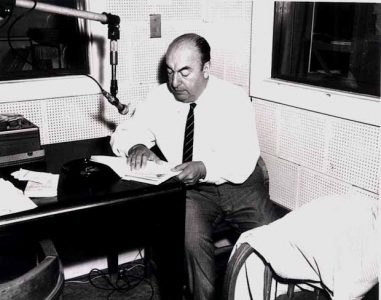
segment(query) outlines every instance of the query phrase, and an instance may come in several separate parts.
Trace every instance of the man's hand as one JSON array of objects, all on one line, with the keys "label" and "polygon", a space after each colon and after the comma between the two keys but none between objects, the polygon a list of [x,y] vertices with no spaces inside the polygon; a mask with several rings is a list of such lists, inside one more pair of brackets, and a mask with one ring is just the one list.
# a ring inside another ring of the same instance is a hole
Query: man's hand
[{"label": "man's hand", "polygon": [[181,172],[177,177],[188,186],[194,185],[201,179],[205,178],[206,174],[206,169],[204,163],[200,161],[190,161],[192,162],[187,162],[177,166],[173,169],[176,171],[181,171]]},{"label": "man's hand", "polygon": [[134,146],[130,149],[128,153],[127,164],[130,165],[131,170],[138,170],[145,167],[147,163],[147,161],[155,161],[157,164],[160,160],[153,152],[144,145],[140,144]]}]

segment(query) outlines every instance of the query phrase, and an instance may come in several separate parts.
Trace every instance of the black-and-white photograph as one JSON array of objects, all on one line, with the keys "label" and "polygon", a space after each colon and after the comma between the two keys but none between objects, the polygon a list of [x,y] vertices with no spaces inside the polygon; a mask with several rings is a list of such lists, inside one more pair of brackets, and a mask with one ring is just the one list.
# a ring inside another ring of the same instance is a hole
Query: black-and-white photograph
[{"label": "black-and-white photograph", "polygon": [[379,218],[381,181],[381,2],[377,0],[60,0],[0,0],[0,300],[378,300],[381,257],[381,222]]}]

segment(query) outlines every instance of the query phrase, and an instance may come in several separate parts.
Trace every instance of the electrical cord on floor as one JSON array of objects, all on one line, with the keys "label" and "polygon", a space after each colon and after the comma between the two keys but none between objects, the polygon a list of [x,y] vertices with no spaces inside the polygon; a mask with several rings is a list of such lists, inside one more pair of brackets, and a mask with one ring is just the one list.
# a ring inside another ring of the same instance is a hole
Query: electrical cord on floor
[{"label": "electrical cord on floor", "polygon": [[[107,291],[110,291],[105,299],[110,299],[116,293],[125,294],[143,284],[147,284],[150,289],[150,294],[148,299],[151,300],[154,298],[155,292],[153,285],[150,280],[144,277],[144,271],[136,271],[135,269],[140,267],[143,268],[145,267],[144,263],[136,262],[136,258],[134,261],[125,265],[119,266],[118,275],[117,273],[115,278],[114,278],[108,274],[107,270],[100,270],[95,268],[90,271],[87,276],[87,280],[67,280],[64,284],[89,284],[95,288]],[[140,256],[142,258],[141,248],[136,257]],[[142,275],[135,275],[142,273]],[[134,271],[134,274],[131,272]]]},{"label": "electrical cord on floor", "polygon": [[[107,272],[97,269],[92,269],[88,275],[89,283],[94,287],[103,290],[109,291],[111,292],[107,295],[107,299],[111,299],[111,296],[115,293],[120,293],[124,294],[130,291],[139,286],[144,282],[149,286],[151,291],[149,299],[152,300],[154,296],[154,290],[153,286],[150,281],[142,276],[133,275],[127,273],[136,267],[132,267],[130,268],[122,268],[119,272],[118,276],[114,281]],[[139,266],[144,266],[143,264],[139,264]]]}]

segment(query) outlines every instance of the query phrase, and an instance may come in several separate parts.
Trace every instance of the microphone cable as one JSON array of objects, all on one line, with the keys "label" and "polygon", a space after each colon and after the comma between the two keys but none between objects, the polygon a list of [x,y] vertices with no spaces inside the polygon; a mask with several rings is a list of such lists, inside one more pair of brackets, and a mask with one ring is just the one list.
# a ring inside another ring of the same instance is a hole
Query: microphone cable
[{"label": "microphone cable", "polygon": [[100,89],[103,96],[107,99],[109,103],[115,106],[118,110],[120,114],[125,115],[129,112],[129,106],[124,104],[120,102],[118,98],[105,90],[103,88],[100,84],[95,78],[88,74],[83,74],[86,76],[90,78],[97,84]]}]

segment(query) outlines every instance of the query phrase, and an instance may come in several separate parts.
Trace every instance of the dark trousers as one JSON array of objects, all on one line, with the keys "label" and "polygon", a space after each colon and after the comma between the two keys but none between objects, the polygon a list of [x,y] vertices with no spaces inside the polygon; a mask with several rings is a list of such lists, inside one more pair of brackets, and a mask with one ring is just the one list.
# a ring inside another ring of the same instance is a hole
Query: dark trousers
[{"label": "dark trousers", "polygon": [[195,300],[208,300],[215,299],[215,280],[216,282],[213,233],[216,226],[223,218],[240,232],[243,232],[248,230],[271,222],[274,218],[273,206],[269,199],[268,190],[265,184],[263,173],[261,167],[257,164],[255,170],[245,182],[241,184],[236,184],[226,183],[221,185],[205,184],[200,183],[187,191],[186,208],[185,237],[185,256],[186,260],[188,288],[190,293]]}]

